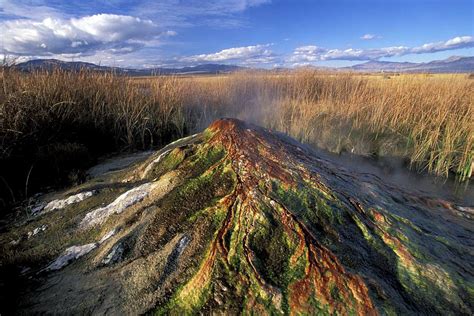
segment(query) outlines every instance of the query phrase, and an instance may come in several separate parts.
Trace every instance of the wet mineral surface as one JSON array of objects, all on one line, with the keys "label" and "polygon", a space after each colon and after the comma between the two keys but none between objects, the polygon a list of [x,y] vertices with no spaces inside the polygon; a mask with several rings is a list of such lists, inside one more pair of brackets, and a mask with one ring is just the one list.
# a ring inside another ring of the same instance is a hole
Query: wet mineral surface
[{"label": "wet mineral surface", "polygon": [[358,172],[321,156],[293,140],[279,134],[233,119],[223,119],[215,122],[202,133],[175,142],[125,168],[101,173],[83,185],[44,197],[33,206],[34,212],[7,225],[0,236],[2,287],[5,312],[36,313],[86,313],[219,314],[413,314],[472,315],[474,310],[474,268],[473,207],[434,197],[426,196],[395,186],[373,174]]}]

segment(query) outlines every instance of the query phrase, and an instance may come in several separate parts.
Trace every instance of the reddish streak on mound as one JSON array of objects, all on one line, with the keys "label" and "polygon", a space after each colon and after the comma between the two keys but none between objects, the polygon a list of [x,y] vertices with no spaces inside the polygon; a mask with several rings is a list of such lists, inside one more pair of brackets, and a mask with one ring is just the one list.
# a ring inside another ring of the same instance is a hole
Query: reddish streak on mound
[{"label": "reddish streak on mound", "polygon": [[[227,258],[228,252],[224,245],[224,237],[233,222],[234,213],[233,208],[236,200],[242,201],[241,210],[253,214],[259,212],[253,201],[264,201],[265,197],[258,185],[261,181],[277,180],[286,187],[295,187],[304,180],[314,183],[316,177],[302,167],[300,162],[306,159],[300,149],[293,145],[283,142],[272,134],[235,119],[221,119],[213,123],[208,129],[213,134],[208,144],[223,146],[227,153],[226,159],[230,160],[232,167],[238,178],[238,183],[235,192],[224,201],[229,210],[224,224],[218,233],[217,240],[213,245],[212,258],[208,264],[214,261],[216,252],[220,253],[223,258]],[[286,232],[296,232],[299,240],[297,249],[289,261],[296,262],[305,252],[307,264],[304,277],[290,286],[289,290],[290,294],[289,301],[292,312],[297,312],[311,311],[310,300],[311,296],[321,303],[328,306],[330,311],[345,314],[353,310],[359,315],[376,314],[375,308],[369,296],[367,287],[361,278],[346,272],[335,255],[316,240],[302,222],[290,211],[281,204],[277,203],[283,211],[279,213],[275,210],[276,218],[280,218]],[[254,254],[247,244],[248,240],[249,227],[246,228],[243,244],[245,257],[261,287],[271,294],[275,294],[276,290],[269,286],[258,272],[253,263]],[[329,189],[322,183],[316,181],[315,186],[329,194]],[[331,292],[336,287],[338,291],[339,298],[335,300]]]}]

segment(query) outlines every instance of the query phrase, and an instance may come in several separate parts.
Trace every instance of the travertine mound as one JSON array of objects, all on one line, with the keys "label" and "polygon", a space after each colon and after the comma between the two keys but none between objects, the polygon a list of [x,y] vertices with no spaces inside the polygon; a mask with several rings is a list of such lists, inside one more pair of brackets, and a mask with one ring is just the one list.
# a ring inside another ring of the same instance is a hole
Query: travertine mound
[{"label": "travertine mound", "polygon": [[103,174],[81,186],[45,200],[34,208],[35,214],[23,223],[14,223],[2,237],[2,272],[22,269],[19,279],[24,286],[10,303],[22,313],[126,313],[189,314],[198,312],[236,314],[399,314],[414,313],[437,314],[472,314],[474,298],[473,226],[471,209],[445,201],[427,198],[388,185],[374,175],[356,173],[323,158],[289,138],[233,119],[224,119],[215,122],[202,133],[177,141],[128,168]]}]

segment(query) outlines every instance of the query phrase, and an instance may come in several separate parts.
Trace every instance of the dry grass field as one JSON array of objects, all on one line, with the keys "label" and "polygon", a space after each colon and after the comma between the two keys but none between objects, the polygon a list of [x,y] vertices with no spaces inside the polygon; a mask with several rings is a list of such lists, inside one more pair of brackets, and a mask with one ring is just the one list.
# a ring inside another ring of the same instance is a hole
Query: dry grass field
[{"label": "dry grass field", "polygon": [[[198,114],[198,119],[193,119],[193,128],[202,128],[216,118],[224,116],[237,117],[284,132],[303,142],[321,147],[333,152],[350,151],[362,155],[407,157],[414,168],[447,177],[451,171],[458,174],[463,181],[472,173],[474,130],[472,119],[474,115],[474,81],[464,74],[439,74],[365,75],[345,73],[329,73],[310,71],[302,71],[294,73],[272,74],[242,73],[230,75],[175,78],[174,86],[181,90],[182,104],[187,110]],[[162,79],[134,79],[142,84]]]},{"label": "dry grass field", "polygon": [[150,149],[203,128],[218,117],[237,117],[283,132],[303,142],[335,152],[347,151],[359,154],[375,156],[395,156],[405,158],[413,168],[445,177],[456,174],[460,181],[469,178],[473,169],[474,118],[474,82],[467,74],[451,75],[405,74],[399,75],[375,75],[325,72],[306,70],[283,73],[246,72],[214,76],[159,77],[131,78],[105,73],[52,71],[28,74],[15,72],[4,68],[0,76],[0,192],[4,205],[28,197],[37,187],[81,181],[82,171],[102,155],[118,151]]}]

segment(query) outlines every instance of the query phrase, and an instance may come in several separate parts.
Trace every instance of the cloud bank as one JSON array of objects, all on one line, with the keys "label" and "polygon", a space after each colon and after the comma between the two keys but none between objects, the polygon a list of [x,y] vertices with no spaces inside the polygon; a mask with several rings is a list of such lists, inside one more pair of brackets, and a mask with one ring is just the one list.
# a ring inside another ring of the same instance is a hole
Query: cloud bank
[{"label": "cloud bank", "polygon": [[125,53],[134,51],[142,47],[148,42],[163,36],[169,36],[176,33],[170,32],[163,32],[150,20],[125,15],[103,14],[99,14],[78,18],[63,19],[49,17],[40,21],[36,21],[23,19],[7,21],[0,23],[0,27],[3,31],[2,48],[4,54],[46,56],[56,54],[70,54],[83,55],[92,54],[98,51],[108,51],[116,53]]},{"label": "cloud bank", "polygon": [[410,54],[416,54],[433,53],[437,52],[457,49],[474,47],[474,37],[470,36],[460,36],[444,41],[426,44],[416,47],[396,46],[372,49],[356,49],[352,48],[341,50],[343,49],[331,49],[315,46],[304,46],[296,48],[288,59],[289,62],[297,63],[306,62],[311,62],[331,60],[364,61],[398,56],[402,56]]},{"label": "cloud bank", "polygon": [[208,54],[204,54],[196,55],[185,57],[180,58],[179,61],[189,63],[216,62],[222,62],[237,61],[241,63],[252,64],[250,63],[269,62],[273,57],[273,52],[269,48],[270,44],[263,45],[258,45],[242,47],[238,47],[225,49],[215,53]]}]

